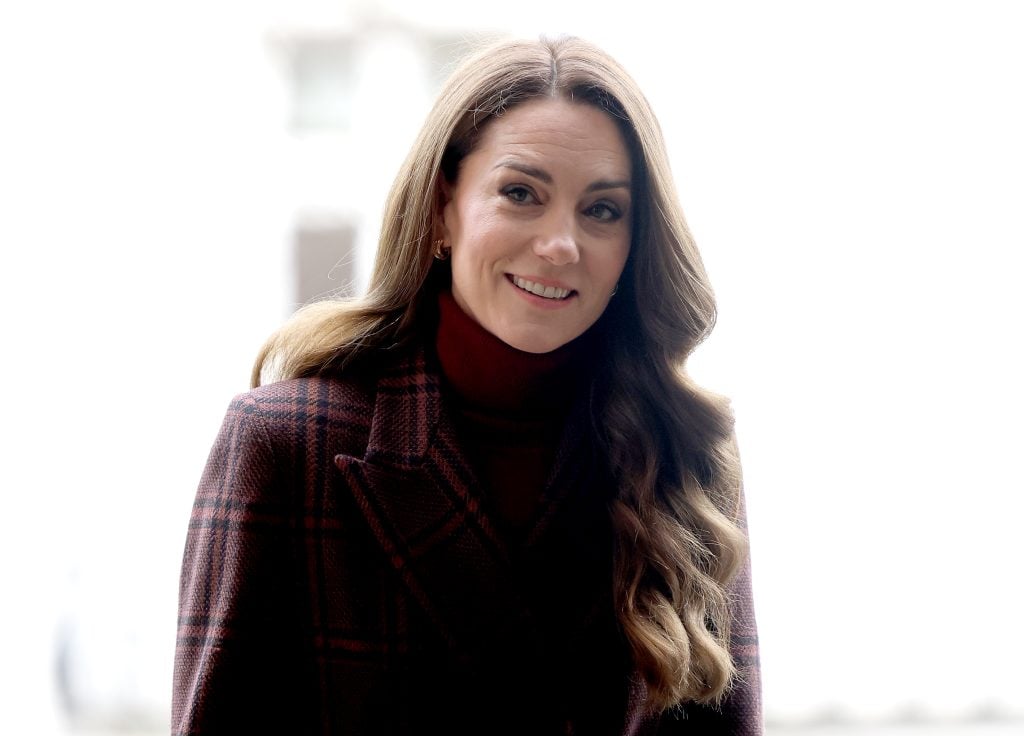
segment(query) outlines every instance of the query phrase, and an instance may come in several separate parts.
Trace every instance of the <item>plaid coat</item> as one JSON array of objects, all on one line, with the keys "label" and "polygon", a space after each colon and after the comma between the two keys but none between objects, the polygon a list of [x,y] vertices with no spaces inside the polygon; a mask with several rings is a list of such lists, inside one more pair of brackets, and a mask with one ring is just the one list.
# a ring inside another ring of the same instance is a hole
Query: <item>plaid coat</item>
[{"label": "plaid coat", "polygon": [[371,375],[298,379],[258,388],[233,400],[200,482],[186,543],[182,573],[172,709],[174,734],[744,734],[761,733],[757,649],[747,574],[737,581],[734,650],[746,676],[719,711],[693,705],[660,720],[645,714],[643,681],[633,672],[613,615],[610,594],[610,530],[603,510],[609,484],[581,431],[583,416],[571,417],[532,530],[522,546],[508,547],[496,529],[444,405],[441,382],[421,350]]}]

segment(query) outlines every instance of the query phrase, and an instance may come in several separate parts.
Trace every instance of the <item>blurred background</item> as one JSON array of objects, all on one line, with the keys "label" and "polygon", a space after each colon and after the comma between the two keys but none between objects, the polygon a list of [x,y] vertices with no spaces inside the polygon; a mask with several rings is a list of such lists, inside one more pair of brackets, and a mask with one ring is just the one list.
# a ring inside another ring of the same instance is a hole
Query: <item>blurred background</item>
[{"label": "blurred background", "polygon": [[1022,547],[1022,250],[1024,246],[1024,11],[1017,2],[795,2],[434,2],[330,0],[93,0],[9,0],[0,5],[0,267],[2,466],[0,732],[7,734],[154,734],[167,732],[179,564],[195,486],[229,399],[247,388],[250,364],[263,339],[301,303],[327,295],[359,293],[367,281],[384,196],[445,73],[482,36],[572,33],[600,43],[633,73],[660,116],[684,208],[718,293],[719,329],[692,359],[692,370],[705,385],[733,397],[746,474],[769,734],[1024,734]]}]

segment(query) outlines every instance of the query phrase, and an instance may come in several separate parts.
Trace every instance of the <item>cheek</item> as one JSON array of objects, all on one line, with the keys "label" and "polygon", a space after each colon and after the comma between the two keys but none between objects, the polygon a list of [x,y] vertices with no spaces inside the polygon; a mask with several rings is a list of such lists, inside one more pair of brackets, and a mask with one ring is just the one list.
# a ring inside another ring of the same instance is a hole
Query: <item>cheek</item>
[{"label": "cheek", "polygon": [[618,281],[623,271],[630,252],[629,242],[627,241],[607,251],[599,266],[602,280],[612,284]]},{"label": "cheek", "polygon": [[485,211],[476,211],[469,207],[463,214],[462,222],[471,224],[461,229],[452,245],[454,258],[458,258],[464,265],[471,262],[482,265],[498,260],[507,252],[508,235],[502,227],[500,219]]},{"label": "cheek", "polygon": [[[490,227],[488,222],[471,212],[465,212],[469,219],[462,222],[471,222],[472,226],[463,228],[458,235],[458,239],[452,242],[451,267],[453,292],[465,299],[479,299],[491,286],[493,274],[501,269],[497,264],[501,259],[501,250],[496,244],[501,242],[500,236]],[[468,305],[460,304],[465,310]]]}]

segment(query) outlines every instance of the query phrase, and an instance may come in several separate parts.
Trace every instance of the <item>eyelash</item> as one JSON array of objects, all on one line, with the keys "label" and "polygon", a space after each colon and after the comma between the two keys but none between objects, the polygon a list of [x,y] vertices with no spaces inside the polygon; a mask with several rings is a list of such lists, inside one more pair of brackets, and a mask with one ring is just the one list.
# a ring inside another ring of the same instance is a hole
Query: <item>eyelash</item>
[{"label": "eyelash", "polygon": [[[621,210],[613,204],[601,201],[594,204],[586,209],[586,213],[594,217],[597,221],[605,223],[618,221],[622,216]],[[502,194],[511,201],[516,204],[526,204],[528,198],[536,199],[532,191],[527,187],[520,185],[512,185],[502,190]],[[598,210],[602,210],[608,213],[604,216],[599,216],[594,213]]]}]

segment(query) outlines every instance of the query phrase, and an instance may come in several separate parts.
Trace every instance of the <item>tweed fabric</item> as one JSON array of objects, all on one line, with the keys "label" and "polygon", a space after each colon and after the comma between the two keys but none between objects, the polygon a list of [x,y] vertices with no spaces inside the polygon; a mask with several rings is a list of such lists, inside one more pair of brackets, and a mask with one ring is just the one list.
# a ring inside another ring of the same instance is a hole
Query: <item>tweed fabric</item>
[{"label": "tweed fabric", "polygon": [[644,714],[644,694],[616,625],[610,599],[610,534],[604,508],[609,486],[583,430],[585,416],[572,415],[524,544],[506,546],[458,439],[434,367],[421,349],[370,375],[297,379],[258,388],[232,401],[200,482],[187,538],[182,572],[172,711],[174,734],[549,734],[760,733],[759,683],[756,678],[757,646],[746,576],[736,586],[735,644],[748,676],[720,711],[694,707],[660,722]]}]

